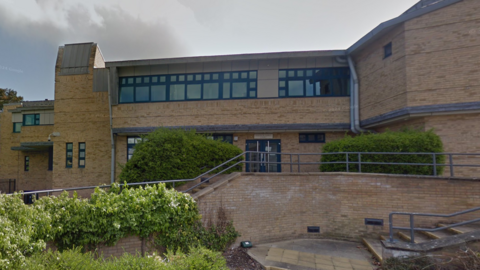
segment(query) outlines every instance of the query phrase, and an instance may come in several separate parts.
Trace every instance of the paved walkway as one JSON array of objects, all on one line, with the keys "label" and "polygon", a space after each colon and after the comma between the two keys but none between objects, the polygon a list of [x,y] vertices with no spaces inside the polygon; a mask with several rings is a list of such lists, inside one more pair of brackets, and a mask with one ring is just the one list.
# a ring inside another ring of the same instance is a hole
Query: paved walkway
[{"label": "paved walkway", "polygon": [[362,244],[349,242],[330,240],[292,240],[268,244],[258,245],[249,250],[249,255],[251,256],[268,269],[280,269],[303,270],[315,269],[328,270],[371,270],[376,268],[370,263],[371,255],[365,249],[357,248]]}]

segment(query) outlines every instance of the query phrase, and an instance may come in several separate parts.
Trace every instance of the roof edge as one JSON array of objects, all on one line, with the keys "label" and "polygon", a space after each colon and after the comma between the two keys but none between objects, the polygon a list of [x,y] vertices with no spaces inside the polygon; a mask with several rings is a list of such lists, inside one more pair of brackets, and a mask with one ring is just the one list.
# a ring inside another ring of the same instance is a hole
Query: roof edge
[{"label": "roof edge", "polygon": [[349,48],[347,50],[347,54],[351,54],[360,49],[365,45],[373,40],[383,33],[383,31],[389,28],[412,19],[443,8],[457,3],[464,0],[443,0],[445,1],[432,5],[428,6],[424,8],[410,12],[401,14],[401,15],[393,19],[384,22],[379,25],[364,36]]}]

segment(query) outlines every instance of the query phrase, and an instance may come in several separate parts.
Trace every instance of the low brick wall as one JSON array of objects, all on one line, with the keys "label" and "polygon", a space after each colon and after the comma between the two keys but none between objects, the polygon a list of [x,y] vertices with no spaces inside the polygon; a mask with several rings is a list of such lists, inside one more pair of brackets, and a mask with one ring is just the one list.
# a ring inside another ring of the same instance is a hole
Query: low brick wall
[{"label": "low brick wall", "polygon": [[[480,206],[480,184],[478,180],[454,178],[441,178],[395,175],[340,173],[258,174],[244,173],[225,184],[220,186],[212,192],[197,198],[201,212],[218,209],[219,205],[226,208],[236,228],[242,235],[237,241],[249,240],[256,244],[273,241],[297,238],[331,238],[357,240],[359,237],[388,232],[388,216],[391,211],[447,214]],[[432,226],[439,221],[450,222],[478,217],[479,212],[448,220],[425,218],[416,218],[416,226]],[[384,227],[364,226],[364,218],[384,219]],[[408,222],[407,218],[395,217],[394,222],[395,226],[406,226]],[[307,226],[320,226],[321,234],[307,234]]]}]

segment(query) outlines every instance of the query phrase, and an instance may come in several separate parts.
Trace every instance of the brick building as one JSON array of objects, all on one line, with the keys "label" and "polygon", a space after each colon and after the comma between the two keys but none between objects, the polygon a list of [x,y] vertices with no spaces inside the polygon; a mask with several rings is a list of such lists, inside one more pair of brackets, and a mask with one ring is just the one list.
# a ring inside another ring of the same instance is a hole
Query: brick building
[{"label": "brick building", "polygon": [[[27,102],[6,105],[0,117],[0,178],[16,178],[18,191],[93,185],[112,182],[120,173],[120,164],[126,163],[139,136],[160,127],[195,128],[197,132],[213,134],[214,138],[226,140],[245,150],[297,153],[320,152],[323,143],[342,137],[346,132],[357,133],[367,129],[380,131],[408,126],[427,130],[434,128],[441,137],[447,152],[479,152],[480,76],[480,0],[423,0],[400,16],[380,25],[346,50],[270,53],[105,62],[96,43],[68,44],[59,48],[55,69],[55,101]],[[247,167],[248,171],[269,172],[282,171],[281,165]],[[316,171],[316,166],[304,166],[303,171]],[[463,170],[463,175],[472,177],[473,171]],[[278,159],[276,155],[264,155],[263,158]]]}]

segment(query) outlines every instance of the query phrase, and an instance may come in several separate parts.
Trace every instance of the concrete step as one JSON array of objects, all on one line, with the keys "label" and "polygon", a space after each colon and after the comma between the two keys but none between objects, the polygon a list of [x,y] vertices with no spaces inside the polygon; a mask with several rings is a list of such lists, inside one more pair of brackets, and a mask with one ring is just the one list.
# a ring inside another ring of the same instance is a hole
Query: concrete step
[{"label": "concrete step", "polygon": [[372,255],[380,262],[384,261],[383,260],[382,253],[383,248],[382,244],[379,239],[363,238],[362,241]]},{"label": "concrete step", "polygon": [[[421,243],[426,242],[432,240],[424,234],[423,234],[419,232],[415,232],[414,235],[414,243]],[[401,239],[406,242],[411,242],[410,232],[406,232],[401,231],[397,232],[397,236]]]},{"label": "concrete step", "polygon": [[[470,224],[468,225],[460,226],[452,228],[446,229],[446,231],[448,231],[454,234],[461,234],[469,232],[478,231],[480,230],[480,225],[476,224]],[[445,224],[438,224],[439,227],[443,227],[448,226]]]}]

